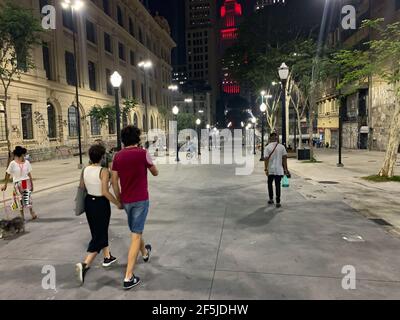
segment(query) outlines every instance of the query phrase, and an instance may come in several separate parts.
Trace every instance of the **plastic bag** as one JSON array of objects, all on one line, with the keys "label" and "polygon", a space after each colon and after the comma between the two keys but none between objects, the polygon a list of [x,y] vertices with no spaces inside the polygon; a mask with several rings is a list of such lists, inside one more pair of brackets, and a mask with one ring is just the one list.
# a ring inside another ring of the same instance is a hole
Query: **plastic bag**
[{"label": "plastic bag", "polygon": [[287,176],[285,175],[282,180],[282,187],[285,188],[289,188],[289,180]]}]

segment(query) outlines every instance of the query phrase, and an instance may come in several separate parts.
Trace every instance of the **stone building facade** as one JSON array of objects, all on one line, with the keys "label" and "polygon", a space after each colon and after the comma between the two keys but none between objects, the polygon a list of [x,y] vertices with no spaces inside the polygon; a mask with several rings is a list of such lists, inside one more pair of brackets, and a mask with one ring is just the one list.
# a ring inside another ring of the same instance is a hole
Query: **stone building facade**
[{"label": "stone building facade", "polygon": [[[124,79],[120,91],[123,104],[124,99],[133,98],[139,103],[123,120],[123,124],[134,124],[143,129],[146,120],[144,104],[148,101],[148,129],[163,128],[165,122],[158,111],[158,107],[171,107],[171,98],[168,87],[171,83],[171,51],[175,44],[169,34],[168,24],[160,17],[153,18],[139,0],[104,1],[98,0],[85,0],[83,9],[76,14],[77,30],[77,56],[82,143],[85,151],[94,140],[101,138],[111,145],[116,141],[116,123],[111,121],[101,126],[96,119],[88,116],[94,106],[114,105],[113,90],[109,80],[112,73],[117,70]],[[7,114],[12,146],[23,145],[29,149],[31,155],[37,160],[55,157],[64,150],[73,153],[77,153],[78,137],[73,60],[74,56],[73,41],[73,25],[69,11],[64,10],[59,0],[22,0],[21,4],[34,10],[40,16],[42,6],[49,4],[56,8],[56,29],[44,31],[42,38],[43,45],[35,48],[33,54],[36,68],[23,75],[19,80],[14,82],[9,90]],[[0,147],[1,159],[6,158],[6,147],[4,121],[1,105],[4,95],[0,88]],[[145,72],[137,66],[142,60],[152,60],[153,68]]]},{"label": "stone building facade", "polygon": [[[343,126],[343,147],[354,149],[364,149],[384,151],[387,143],[390,124],[390,116],[394,107],[395,99],[392,88],[383,80],[373,76],[363,83],[358,91],[348,95],[344,99],[339,99],[338,92],[335,92],[335,84],[325,82],[322,86],[328,89],[323,90],[319,99],[319,115],[318,126],[324,140],[332,146],[336,146],[331,132],[337,132],[339,121],[339,108],[343,108],[342,112]],[[386,23],[392,23],[400,20],[400,0],[392,0],[375,1],[367,0],[355,1],[351,0],[342,0],[341,5],[351,4],[357,7],[357,26],[359,27],[364,19],[385,18]],[[357,27],[357,30],[335,30],[330,36],[334,42],[340,41],[346,47],[359,47],[377,35],[365,29],[361,30]],[[346,89],[341,93],[346,94]],[[326,95],[326,91],[331,92]]]}]

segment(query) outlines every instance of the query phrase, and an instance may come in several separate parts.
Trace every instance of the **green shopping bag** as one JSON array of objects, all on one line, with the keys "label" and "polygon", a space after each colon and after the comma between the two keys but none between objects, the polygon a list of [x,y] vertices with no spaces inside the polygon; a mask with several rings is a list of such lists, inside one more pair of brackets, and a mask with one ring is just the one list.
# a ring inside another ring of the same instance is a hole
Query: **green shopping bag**
[{"label": "green shopping bag", "polygon": [[282,187],[284,188],[288,188],[289,186],[289,180],[287,176],[285,175],[282,180]]}]

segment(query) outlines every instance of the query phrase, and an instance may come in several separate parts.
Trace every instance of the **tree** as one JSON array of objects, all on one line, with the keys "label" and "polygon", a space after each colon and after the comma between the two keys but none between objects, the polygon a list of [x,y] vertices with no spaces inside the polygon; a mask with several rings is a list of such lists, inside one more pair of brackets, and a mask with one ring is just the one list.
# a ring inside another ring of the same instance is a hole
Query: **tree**
[{"label": "tree", "polygon": [[390,178],[394,176],[394,170],[397,158],[398,149],[400,142],[400,36],[400,22],[384,25],[384,19],[377,19],[363,21],[362,28],[370,28],[376,32],[377,37],[364,44],[364,48],[349,50],[342,50],[335,54],[333,58],[333,63],[340,67],[342,75],[341,81],[338,86],[339,89],[346,87],[349,92],[354,92],[371,76],[376,76],[386,81],[392,88],[395,99],[394,105],[390,112],[391,121],[390,125],[385,157],[382,167],[378,174],[379,176]]},{"label": "tree", "polygon": [[0,80],[4,93],[4,101],[3,101],[5,116],[5,129],[8,152],[9,163],[11,159],[11,143],[9,135],[10,132],[8,122],[8,97],[9,89],[13,81],[20,78],[22,74],[36,67],[33,62],[32,51],[35,45],[40,44],[40,36],[42,31],[40,22],[31,10],[22,7],[14,2],[8,1],[0,7]]},{"label": "tree", "polygon": [[196,118],[193,114],[185,113],[179,113],[177,117],[178,127],[178,131],[181,131],[187,129],[194,129],[196,126]]},{"label": "tree", "polygon": [[[106,105],[102,107],[98,106],[96,106],[92,107],[87,117],[92,117],[96,119],[100,124],[100,125],[104,125],[109,119],[116,119],[116,109],[115,105]],[[128,115],[129,115],[132,110],[133,110],[139,105],[137,101],[133,98],[128,98],[130,99],[125,99],[122,104],[123,104],[123,108],[121,110],[121,117],[122,119]]]}]

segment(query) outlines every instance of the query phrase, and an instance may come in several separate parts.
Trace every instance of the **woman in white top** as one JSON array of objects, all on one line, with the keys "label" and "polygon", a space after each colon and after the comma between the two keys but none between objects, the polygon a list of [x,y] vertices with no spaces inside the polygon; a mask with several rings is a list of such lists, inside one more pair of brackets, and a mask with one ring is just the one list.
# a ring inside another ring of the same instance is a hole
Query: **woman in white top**
[{"label": "woman in white top", "polygon": [[85,276],[96,256],[102,251],[104,255],[103,267],[109,267],[118,260],[110,254],[108,239],[108,232],[111,214],[111,209],[110,202],[114,203],[118,208],[122,208],[120,202],[109,192],[109,181],[110,177],[108,169],[100,166],[106,152],[104,146],[100,145],[93,145],[89,151],[89,157],[92,164],[85,168],[83,174],[83,179],[81,179],[81,187],[86,187],[88,195],[85,200],[85,210],[92,237],[88,247],[88,254],[84,262],[76,264],[76,271],[79,282],[83,284]]},{"label": "woman in white top", "polygon": [[28,150],[18,145],[13,152],[14,160],[10,162],[6,172],[5,183],[1,189],[3,192],[7,189],[8,181],[11,176],[13,177],[13,181],[14,187],[13,194],[14,202],[12,206],[14,210],[20,208],[22,218],[24,219],[24,209],[29,207],[32,220],[37,219],[37,215],[34,213],[32,205],[33,180],[31,172],[32,171],[32,167],[29,161],[25,160],[25,156]]}]

